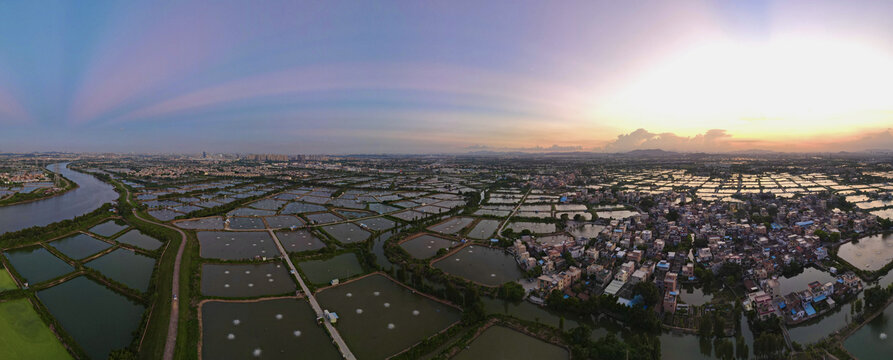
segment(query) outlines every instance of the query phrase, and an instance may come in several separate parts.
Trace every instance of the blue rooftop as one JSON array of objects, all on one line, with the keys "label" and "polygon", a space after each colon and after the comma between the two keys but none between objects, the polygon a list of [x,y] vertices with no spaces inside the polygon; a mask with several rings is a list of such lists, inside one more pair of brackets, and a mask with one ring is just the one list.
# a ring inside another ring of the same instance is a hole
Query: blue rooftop
[{"label": "blue rooftop", "polygon": [[816,313],[815,309],[813,308],[811,304],[807,304],[804,306],[804,310],[805,310],[807,315],[810,316],[815,315]]}]

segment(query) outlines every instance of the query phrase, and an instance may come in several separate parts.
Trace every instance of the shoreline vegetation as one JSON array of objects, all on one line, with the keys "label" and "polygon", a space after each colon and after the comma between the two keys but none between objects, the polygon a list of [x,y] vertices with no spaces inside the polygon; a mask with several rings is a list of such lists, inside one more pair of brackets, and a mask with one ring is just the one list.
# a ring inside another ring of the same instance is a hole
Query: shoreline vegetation
[{"label": "shoreline vegetation", "polygon": [[60,174],[56,174],[67,184],[64,187],[57,191],[47,194],[46,191],[56,188],[45,188],[37,189],[29,193],[16,193],[4,198],[0,199],[0,207],[20,205],[48,199],[65,194],[79,187],[78,184]]},{"label": "shoreline vegetation", "polygon": [[[25,289],[21,288],[0,292],[0,303],[25,298],[29,299],[41,318],[73,358],[86,358],[86,352],[48,311],[36,296],[36,292],[82,275],[89,277],[117,293],[146,306],[132,342],[124,348],[113,350],[109,358],[160,358],[163,353],[170,310],[170,298],[164,294],[170,293],[173,253],[164,251],[165,246],[154,251],[139,251],[157,260],[147,292],[134,290],[94,270],[84,267],[83,263],[120,248],[125,249],[130,247],[115,245],[109,248],[86,259],[76,260],[72,272]],[[36,226],[0,235],[0,249],[6,250],[38,245],[73,234],[88,232],[92,227],[112,219],[125,220],[131,227],[168,245],[177,247],[180,238],[171,230],[143,221],[128,211],[132,208],[127,190],[110,178],[90,174],[114,186],[119,195],[117,203],[107,203],[92,211],[83,215],[42,226]],[[18,284],[20,277],[6,262],[4,256],[0,256],[0,262]],[[106,242],[118,242],[114,240],[99,239]],[[119,231],[113,238],[124,233]],[[70,185],[76,183],[66,179]]]}]

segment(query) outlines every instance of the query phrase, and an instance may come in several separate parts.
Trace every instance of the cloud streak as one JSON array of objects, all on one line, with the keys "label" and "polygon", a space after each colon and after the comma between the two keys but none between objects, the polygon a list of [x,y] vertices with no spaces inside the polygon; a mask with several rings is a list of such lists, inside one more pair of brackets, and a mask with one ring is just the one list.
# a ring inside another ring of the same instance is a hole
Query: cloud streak
[{"label": "cloud streak", "polygon": [[607,152],[623,152],[642,149],[661,149],[671,151],[694,152],[709,152],[736,147],[742,142],[736,140],[723,129],[711,129],[702,134],[698,134],[692,137],[683,137],[670,132],[658,133],[653,133],[641,128],[630,133],[618,135],[618,137],[604,146],[603,150]]},{"label": "cloud streak", "polygon": [[883,129],[869,132],[854,136],[828,137],[818,137],[799,139],[796,143],[784,140],[769,140],[738,138],[734,137],[725,130],[719,129],[713,129],[691,137],[681,136],[667,132],[657,134],[641,128],[629,133],[620,135],[615,139],[594,150],[606,152],[626,152],[635,150],[658,149],[669,151],[718,153],[748,150],[765,150],[783,152],[833,152],[842,151],[859,152],[869,150],[893,150],[893,129]]},{"label": "cloud streak", "polygon": [[18,124],[30,122],[30,116],[28,113],[18,100],[7,90],[1,87],[0,88],[0,124]]}]

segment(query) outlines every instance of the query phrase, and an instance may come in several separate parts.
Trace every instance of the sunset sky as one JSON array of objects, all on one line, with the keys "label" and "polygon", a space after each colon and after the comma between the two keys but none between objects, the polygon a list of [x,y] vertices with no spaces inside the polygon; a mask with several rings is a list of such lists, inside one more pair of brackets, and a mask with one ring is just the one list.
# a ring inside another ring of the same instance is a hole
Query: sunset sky
[{"label": "sunset sky", "polygon": [[717,152],[754,149],[789,151],[850,151],[893,148],[893,1],[511,1],[20,1],[0,3],[0,152],[51,151],[348,153],[429,153],[478,151],[625,151],[648,148]]}]

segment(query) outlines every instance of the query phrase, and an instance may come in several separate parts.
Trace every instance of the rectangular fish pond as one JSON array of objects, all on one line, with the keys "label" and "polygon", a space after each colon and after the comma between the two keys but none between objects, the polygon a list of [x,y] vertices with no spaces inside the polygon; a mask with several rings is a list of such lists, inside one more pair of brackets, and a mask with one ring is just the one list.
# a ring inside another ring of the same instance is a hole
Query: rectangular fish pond
[{"label": "rectangular fish pond", "polygon": [[358,275],[363,273],[363,269],[355,253],[344,253],[327,259],[311,260],[300,261],[296,265],[302,272],[305,277],[310,283],[319,284],[329,284],[332,279],[344,279]]},{"label": "rectangular fish pond", "polygon": [[316,296],[322,307],[338,314],[339,318],[336,326],[353,353],[360,359],[383,359],[393,355],[449,327],[461,319],[461,311],[451,306],[432,300],[398,284],[380,274],[374,274],[363,278],[320,291]]},{"label": "rectangular fish pond", "polygon": [[266,296],[268,295],[293,294],[296,289],[296,284],[292,279],[286,267],[280,261],[261,264],[202,264],[201,289],[202,295],[218,297],[232,297],[236,298]]},{"label": "rectangular fish pond", "polygon": [[244,260],[259,257],[268,257],[266,258],[278,257],[280,254],[268,232],[235,232],[213,231],[202,231],[197,233],[197,237],[200,243],[200,251],[201,257],[226,260]]},{"label": "rectangular fish pond", "polygon": [[105,237],[110,237],[128,228],[127,224],[120,220],[111,220],[106,222],[99,224],[89,229],[89,232]]},{"label": "rectangular fish pond", "polygon": [[37,292],[37,296],[55,318],[59,321],[66,332],[82,347],[89,357],[96,359],[106,359],[111,351],[129,346],[133,339],[133,333],[138,330],[145,308],[144,306],[84,276],[80,276],[56,286]]},{"label": "rectangular fish pond", "polygon": [[458,353],[453,359],[458,360],[487,359],[527,359],[550,360],[569,359],[569,354],[566,349],[503,326],[491,326],[470,343],[467,348]]},{"label": "rectangular fish pond", "polygon": [[486,219],[482,219],[471,229],[467,235],[471,238],[476,239],[487,239],[494,235],[495,232],[498,228],[500,221],[496,220]]},{"label": "rectangular fish pond", "polygon": [[322,229],[341,243],[346,244],[361,242],[367,240],[371,237],[371,233],[363,229],[359,226],[353,223],[340,223],[340,224],[324,226]]},{"label": "rectangular fish pond", "polygon": [[28,282],[32,285],[62,276],[71,272],[75,269],[72,266],[57,257],[45,248],[38,246],[33,246],[9,251],[6,252],[5,255],[16,272],[22,277],[24,282]]},{"label": "rectangular fish pond", "polygon": [[78,234],[62,239],[53,241],[48,244],[52,246],[68,257],[77,260],[86,258],[112,246],[112,245],[85,234]]},{"label": "rectangular fish pond", "polygon": [[224,220],[220,217],[209,217],[207,218],[192,219],[186,220],[178,221],[173,224],[178,227],[184,229],[191,229],[214,230],[222,230],[224,227]]},{"label": "rectangular fish pond", "polygon": [[129,249],[120,248],[86,263],[85,266],[97,270],[105,276],[141,292],[147,292],[149,287],[156,260],[153,258],[135,252]]},{"label": "rectangular fish pond", "polygon": [[327,245],[323,241],[309,231],[307,230],[299,230],[295,231],[279,231],[275,232],[276,237],[277,237],[285,250],[290,253],[294,252],[315,251],[323,248]]},{"label": "rectangular fish pond", "polygon": [[274,299],[254,302],[232,302],[208,301],[201,305],[201,353],[203,359],[250,359],[254,358],[273,359],[341,359],[341,355],[322,326],[317,324],[315,314],[305,299]]},{"label": "rectangular fish pond", "polygon": [[164,244],[161,241],[144,234],[137,229],[134,229],[127,232],[115,239],[116,241],[138,247],[147,250],[152,251],[156,250]]},{"label": "rectangular fish pond", "polygon": [[486,286],[498,286],[504,283],[520,279],[523,275],[514,258],[500,249],[489,248],[484,246],[470,245],[447,257],[434,262],[433,266],[449,274],[461,277]]},{"label": "rectangular fish pond", "polygon": [[474,218],[466,217],[454,217],[435,225],[428,227],[429,230],[445,234],[456,234],[469,225],[474,221]]}]

